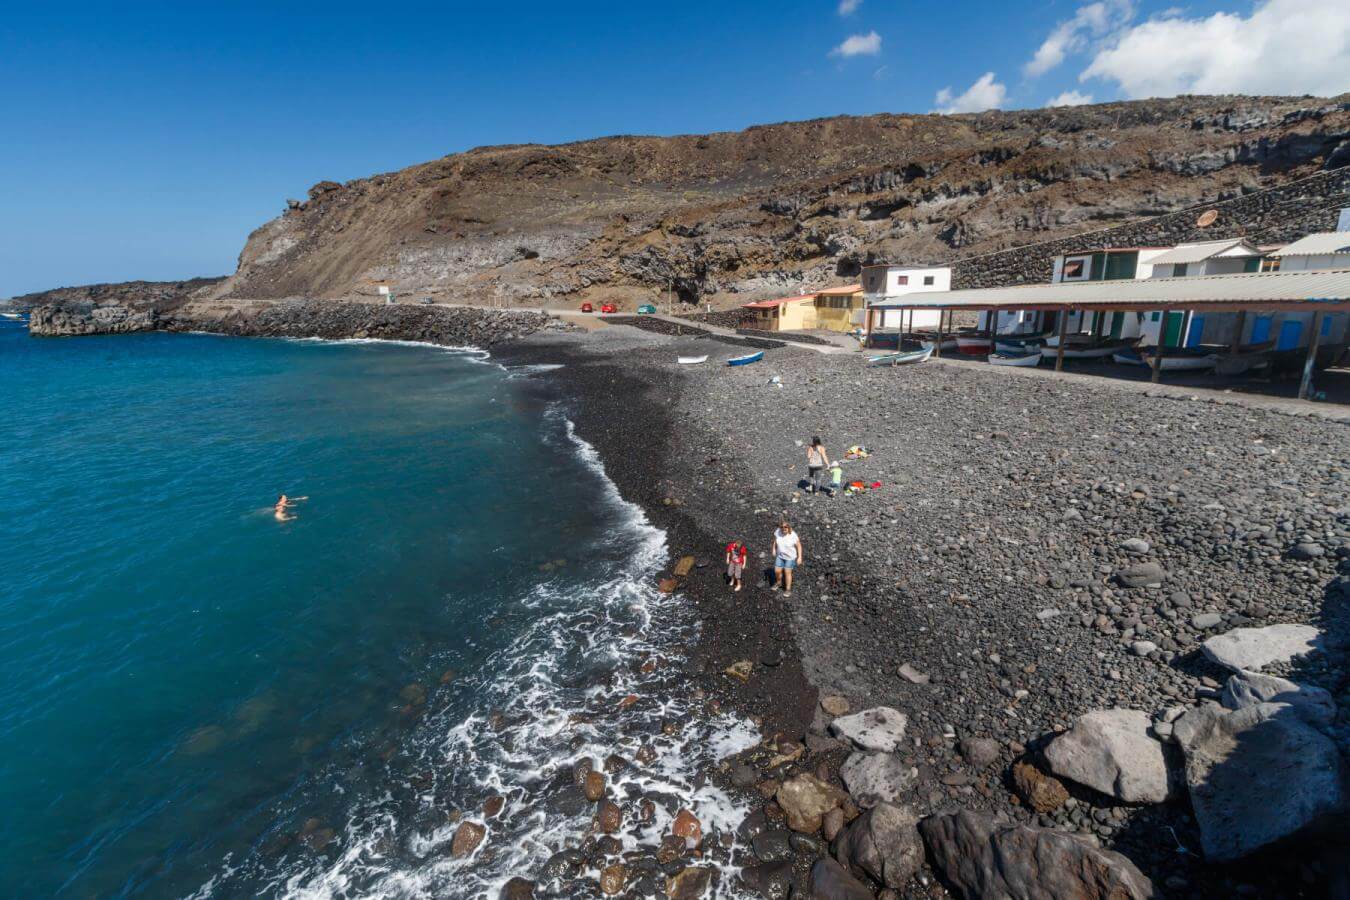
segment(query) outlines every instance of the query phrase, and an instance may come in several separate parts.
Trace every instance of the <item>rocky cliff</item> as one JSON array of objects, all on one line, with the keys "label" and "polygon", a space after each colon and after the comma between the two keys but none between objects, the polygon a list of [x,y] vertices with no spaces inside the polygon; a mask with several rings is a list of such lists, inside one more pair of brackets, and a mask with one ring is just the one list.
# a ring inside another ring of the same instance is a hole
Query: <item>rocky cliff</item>
[{"label": "rocky cliff", "polygon": [[683,301],[737,300],[835,283],[872,261],[945,261],[1138,220],[1275,187],[1350,163],[1350,98],[1185,97],[1069,108],[954,116],[892,115],[835,118],[751,128],[741,132],[665,138],[615,137],[558,146],[508,146],[477,149],[394,172],[341,184],[324,181],[249,237],[235,274],[214,291],[219,298],[342,297],[374,293],[373,280],[387,280],[401,296],[539,305],[614,298],[630,307],[670,289]]}]

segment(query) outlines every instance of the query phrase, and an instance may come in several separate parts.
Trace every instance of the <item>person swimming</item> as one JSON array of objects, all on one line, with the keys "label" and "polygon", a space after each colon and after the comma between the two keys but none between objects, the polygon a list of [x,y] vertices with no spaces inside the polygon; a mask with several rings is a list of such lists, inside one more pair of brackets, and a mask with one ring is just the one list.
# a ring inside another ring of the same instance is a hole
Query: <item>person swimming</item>
[{"label": "person swimming", "polygon": [[289,510],[298,502],[308,500],[307,496],[292,498],[287,497],[284,493],[280,495],[274,509],[274,515],[277,521],[282,522],[293,521],[297,516],[290,514]]}]

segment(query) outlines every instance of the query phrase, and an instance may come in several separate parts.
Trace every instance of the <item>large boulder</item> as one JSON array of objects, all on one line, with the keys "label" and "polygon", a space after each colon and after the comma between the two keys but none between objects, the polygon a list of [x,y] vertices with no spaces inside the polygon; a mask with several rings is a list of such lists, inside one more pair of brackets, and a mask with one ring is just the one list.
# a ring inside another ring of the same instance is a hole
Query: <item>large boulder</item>
[{"label": "large boulder", "polygon": [[894,801],[911,787],[915,777],[911,769],[894,753],[854,753],[849,756],[840,769],[840,776],[859,807],[869,808],[883,802]]},{"label": "large boulder", "polygon": [[1202,645],[1203,652],[1212,661],[1235,671],[1258,671],[1266,665],[1285,662],[1314,650],[1321,644],[1321,633],[1315,627],[1296,624],[1278,624],[1259,628],[1239,628],[1207,639]]},{"label": "large boulder", "polygon": [[800,774],[782,783],[776,793],[776,800],[786,814],[788,826],[795,831],[811,834],[820,829],[823,816],[831,810],[843,804],[848,797],[842,790],[810,774]]},{"label": "large boulder", "polygon": [[907,716],[890,707],[878,706],[850,715],[837,718],[830,725],[831,732],[837,737],[848,741],[861,750],[893,752],[903,743],[907,724]]},{"label": "large boulder", "polygon": [[872,891],[852,875],[836,861],[828,857],[822,857],[811,868],[810,879],[811,897],[815,900],[874,900]]},{"label": "large boulder", "polygon": [[902,888],[922,866],[924,859],[923,843],[917,828],[918,819],[909,808],[882,803],[858,817],[835,838],[831,848],[835,858],[853,871],[862,873],[887,887]]},{"label": "large boulder", "polygon": [[1072,729],[1051,742],[1044,754],[1053,773],[1129,803],[1157,803],[1165,801],[1169,794],[1169,777],[1163,745],[1148,733],[1152,721],[1145,712],[1125,709],[1109,709],[1090,712],[1077,719]]},{"label": "large boulder", "polygon": [[1288,704],[1256,704],[1231,712],[1214,705],[1196,708],[1177,721],[1173,734],[1185,754],[1186,779],[1206,858],[1219,862],[1237,859],[1267,845],[1297,833],[1336,813],[1346,801],[1340,756],[1332,740],[1311,726]]},{"label": "large boulder", "polygon": [[1336,716],[1336,705],[1330,692],[1319,687],[1304,685],[1279,677],[1244,671],[1231,676],[1225,685],[1221,700],[1224,706],[1232,710],[1241,709],[1266,703],[1277,703],[1291,706],[1294,712],[1312,726],[1324,731],[1332,725]]},{"label": "large boulder", "polygon": [[988,816],[964,810],[953,813],[928,816],[918,826],[926,846],[929,862],[946,883],[964,898],[1055,898],[1059,900],[1137,900],[1155,897],[1154,885],[1127,858],[1117,853],[1097,848],[1082,837],[1026,825],[1001,824]]}]

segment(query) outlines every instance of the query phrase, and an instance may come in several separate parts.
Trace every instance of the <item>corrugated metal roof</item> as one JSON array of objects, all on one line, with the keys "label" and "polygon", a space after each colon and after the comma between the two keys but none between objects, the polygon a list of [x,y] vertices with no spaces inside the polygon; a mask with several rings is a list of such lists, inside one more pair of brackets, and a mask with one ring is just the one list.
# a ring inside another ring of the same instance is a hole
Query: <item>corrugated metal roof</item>
[{"label": "corrugated metal roof", "polygon": [[1277,257],[1299,255],[1316,255],[1342,253],[1350,253],[1350,232],[1332,232],[1311,234],[1283,247],[1272,255]]},{"label": "corrugated metal roof", "polygon": [[994,288],[919,292],[872,304],[875,309],[933,308],[1016,309],[1041,308],[1117,308],[1142,310],[1219,304],[1250,308],[1297,304],[1337,304],[1350,307],[1350,268],[1320,271],[1259,273],[1135,280],[1131,279],[1015,286]]},{"label": "corrugated metal roof", "polygon": [[814,301],[816,294],[803,295],[774,299],[756,301],[744,304],[742,308],[770,308],[783,305],[792,302],[809,300]]},{"label": "corrugated metal roof", "polygon": [[862,291],[862,284],[852,284],[824,289],[818,294],[830,296],[851,295]]},{"label": "corrugated metal roof", "polygon": [[1152,265],[1185,264],[1204,261],[1236,247],[1246,247],[1253,256],[1258,254],[1244,239],[1236,238],[1225,240],[1179,245],[1166,253],[1148,260],[1147,263]]}]

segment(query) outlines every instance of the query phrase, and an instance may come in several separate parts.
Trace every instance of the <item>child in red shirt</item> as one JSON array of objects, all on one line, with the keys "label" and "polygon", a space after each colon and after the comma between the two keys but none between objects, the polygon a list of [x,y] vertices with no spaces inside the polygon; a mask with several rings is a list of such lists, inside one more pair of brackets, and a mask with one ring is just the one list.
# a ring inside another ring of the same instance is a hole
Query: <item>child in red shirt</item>
[{"label": "child in red shirt", "polygon": [[741,541],[734,540],[725,548],[725,555],[727,567],[726,574],[733,591],[738,593],[742,588],[742,582],[743,570],[748,558],[748,547]]}]

